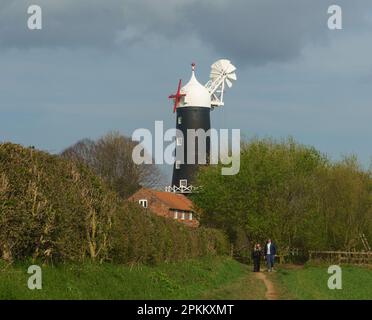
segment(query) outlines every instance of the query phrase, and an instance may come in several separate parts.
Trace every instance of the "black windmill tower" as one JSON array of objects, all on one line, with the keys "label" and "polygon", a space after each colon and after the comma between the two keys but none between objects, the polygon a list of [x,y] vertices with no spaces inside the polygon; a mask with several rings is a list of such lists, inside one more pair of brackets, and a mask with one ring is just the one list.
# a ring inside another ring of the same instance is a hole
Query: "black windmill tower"
[{"label": "black windmill tower", "polygon": [[[235,68],[228,59],[222,59],[215,62],[211,67],[210,79],[204,86],[197,80],[195,74],[195,63],[192,64],[192,74],[188,83],[181,88],[181,79],[179,81],[177,93],[169,96],[169,98],[174,99],[174,107],[173,112],[176,112],[176,128],[178,133],[176,135],[176,159],[174,164],[172,182],[171,186],[166,187],[166,191],[180,193],[191,193],[198,188],[194,185],[196,172],[200,163],[208,163],[210,152],[210,139],[207,135],[205,142],[202,146],[206,150],[198,150],[199,145],[198,138],[189,146],[192,141],[188,141],[188,131],[202,129],[206,134],[211,127],[210,114],[215,107],[220,107],[224,105],[223,99],[225,86],[232,87],[232,81],[236,80]],[[204,153],[205,156],[199,156]]]}]

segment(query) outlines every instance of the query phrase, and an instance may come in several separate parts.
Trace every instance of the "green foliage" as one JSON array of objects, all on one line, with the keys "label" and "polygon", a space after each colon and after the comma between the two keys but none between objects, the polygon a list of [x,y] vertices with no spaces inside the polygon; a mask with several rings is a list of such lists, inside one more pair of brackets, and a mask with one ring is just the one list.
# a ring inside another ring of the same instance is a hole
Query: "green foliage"
[{"label": "green foliage", "polygon": [[172,220],[157,216],[149,211],[141,208],[136,204],[128,203],[119,210],[116,219],[113,232],[114,236],[112,255],[115,262],[122,263],[134,263],[157,264],[161,262],[180,261],[190,258],[194,258],[209,255],[222,255],[228,253],[228,242],[226,237],[221,231],[205,228],[190,228],[183,225]]},{"label": "green foliage", "polygon": [[109,190],[105,183],[86,166],[78,162],[70,161],[38,151],[11,144],[0,144],[0,257],[8,261],[16,261],[30,258],[37,261],[48,262],[83,261],[87,259],[95,261],[115,261],[123,263],[145,263],[154,264],[164,261],[173,261],[210,254],[223,254],[227,252],[227,240],[222,232],[203,228],[193,229],[154,214],[133,204],[128,204],[119,199],[113,191]]},{"label": "green foliage", "polygon": [[[268,140],[254,140],[241,146],[240,171],[236,176],[221,176],[221,165],[204,168],[198,173],[199,184],[204,187],[203,192],[193,195],[193,200],[202,211],[201,220],[202,224],[223,229],[227,232],[233,242],[248,243],[255,241],[262,242],[269,237],[275,240],[280,248],[294,247],[302,249],[343,249],[362,248],[359,239],[359,233],[365,233],[372,243],[372,182],[371,173],[363,171],[354,158],[348,158],[338,163],[332,163],[323,155],[313,148],[297,144],[291,139],[281,142]],[[237,249],[243,245],[238,243]]]},{"label": "green foliage", "polygon": [[117,205],[115,195],[106,188],[99,178],[94,175],[84,166],[65,161],[56,156],[52,156],[46,153],[11,144],[0,144],[0,255],[7,260],[17,260],[29,257],[46,261],[72,260],[79,261],[86,257],[102,260],[107,259],[109,247],[108,242],[113,215]]}]

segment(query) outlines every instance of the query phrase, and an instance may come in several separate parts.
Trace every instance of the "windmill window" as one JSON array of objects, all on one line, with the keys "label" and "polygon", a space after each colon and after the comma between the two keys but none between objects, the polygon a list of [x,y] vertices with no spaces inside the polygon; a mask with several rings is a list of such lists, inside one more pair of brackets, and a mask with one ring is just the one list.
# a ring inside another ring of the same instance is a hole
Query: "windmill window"
[{"label": "windmill window", "polygon": [[180,169],[180,167],[181,161],[177,160],[175,164],[176,169]]},{"label": "windmill window", "polygon": [[176,142],[177,146],[182,146],[183,141],[182,137],[177,137]]},{"label": "windmill window", "polygon": [[148,207],[148,203],[147,199],[141,199],[140,198],[139,203],[142,207],[147,208]]},{"label": "windmill window", "polygon": [[180,187],[187,187],[187,179],[181,179],[180,182]]},{"label": "windmill window", "polygon": [[180,115],[178,118],[178,124],[182,124],[182,118]]}]

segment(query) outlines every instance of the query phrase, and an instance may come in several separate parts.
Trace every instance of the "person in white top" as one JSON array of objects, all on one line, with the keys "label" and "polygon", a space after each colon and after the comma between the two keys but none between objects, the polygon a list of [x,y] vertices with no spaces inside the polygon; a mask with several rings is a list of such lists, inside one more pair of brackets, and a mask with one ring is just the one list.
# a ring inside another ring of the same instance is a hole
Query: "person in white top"
[{"label": "person in white top", "polygon": [[265,246],[265,256],[268,269],[268,272],[271,272],[274,266],[274,262],[276,253],[276,247],[274,243],[272,243],[271,239],[268,239],[268,240]]}]

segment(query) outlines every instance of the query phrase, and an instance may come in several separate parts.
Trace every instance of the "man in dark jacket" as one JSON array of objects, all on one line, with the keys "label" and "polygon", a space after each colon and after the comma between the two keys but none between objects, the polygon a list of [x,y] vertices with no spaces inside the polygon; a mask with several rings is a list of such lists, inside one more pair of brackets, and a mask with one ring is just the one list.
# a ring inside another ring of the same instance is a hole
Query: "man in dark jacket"
[{"label": "man in dark jacket", "polygon": [[267,265],[268,269],[268,273],[272,271],[274,265],[274,261],[276,253],[276,247],[274,243],[272,243],[271,239],[268,239],[267,243],[266,243],[264,251]]}]

